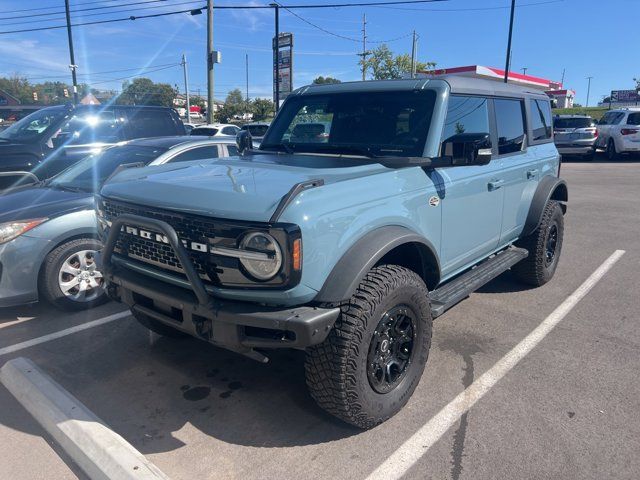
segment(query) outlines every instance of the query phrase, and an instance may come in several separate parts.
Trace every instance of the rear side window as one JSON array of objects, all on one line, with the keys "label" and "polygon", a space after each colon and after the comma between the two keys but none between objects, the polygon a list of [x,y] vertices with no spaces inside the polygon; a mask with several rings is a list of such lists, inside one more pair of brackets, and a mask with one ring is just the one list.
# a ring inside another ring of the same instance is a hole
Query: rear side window
[{"label": "rear side window", "polygon": [[169,163],[186,162],[186,161],[203,160],[218,158],[218,149],[216,145],[210,145],[212,146],[207,146],[195,148],[188,150],[177,155],[169,161]]},{"label": "rear side window", "polygon": [[488,110],[487,99],[479,97],[470,97],[451,95],[449,99],[448,109],[442,136],[442,142],[450,141],[455,135],[465,133],[490,133]]},{"label": "rear side window", "polygon": [[136,109],[128,111],[129,123],[129,128],[130,138],[154,137],[175,135],[179,133],[173,118],[168,110],[157,110]]},{"label": "rear side window", "polygon": [[551,111],[549,102],[540,100],[531,99],[530,102],[531,120],[533,141],[538,141],[551,138],[552,134],[551,117]]},{"label": "rear side window", "polygon": [[525,130],[523,110],[523,104],[520,100],[502,99],[494,99],[498,139],[498,149],[499,155],[514,153],[522,150],[525,136]]},{"label": "rear side window", "polygon": [[630,113],[629,115],[626,123],[629,125],[640,125],[640,112],[635,112],[637,113]]}]

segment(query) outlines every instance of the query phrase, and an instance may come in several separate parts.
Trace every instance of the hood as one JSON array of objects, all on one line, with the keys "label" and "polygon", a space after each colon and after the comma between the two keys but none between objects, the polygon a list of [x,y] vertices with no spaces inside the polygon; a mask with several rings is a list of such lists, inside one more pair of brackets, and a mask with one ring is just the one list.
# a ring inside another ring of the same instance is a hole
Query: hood
[{"label": "hood", "polygon": [[327,184],[389,170],[384,167],[367,159],[358,159],[322,156],[286,155],[256,155],[248,157],[232,157],[211,162],[196,162],[131,169],[121,172],[103,187],[101,194],[106,197],[127,202],[177,211],[196,213],[208,216],[253,221],[268,221],[282,198],[295,184],[309,180],[322,179]]},{"label": "hood", "polygon": [[0,223],[38,218],[53,218],[71,212],[93,208],[93,195],[89,193],[64,191],[45,186],[28,187],[26,186],[9,192],[0,196]]}]

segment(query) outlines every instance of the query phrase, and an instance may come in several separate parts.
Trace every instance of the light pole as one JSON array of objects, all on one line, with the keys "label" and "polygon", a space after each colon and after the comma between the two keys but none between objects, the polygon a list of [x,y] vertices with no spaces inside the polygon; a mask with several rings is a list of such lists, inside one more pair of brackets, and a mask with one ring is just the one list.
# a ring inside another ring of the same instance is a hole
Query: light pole
[{"label": "light pole", "polygon": [[277,112],[279,108],[280,87],[279,86],[279,4],[275,3],[271,3],[270,6],[274,8],[275,16],[275,36],[273,46],[273,56],[274,72],[275,80],[274,103],[275,103],[274,108],[275,112]]},{"label": "light pole", "polygon": [[588,107],[589,105],[590,86],[591,80],[594,77],[590,76],[585,78],[589,79],[588,80],[588,87],[587,94],[586,103],[585,107]]},{"label": "light pole", "polygon": [[510,66],[512,35],[514,18],[515,4],[515,0],[512,0],[511,4],[510,19],[508,39],[505,68],[504,83],[508,83],[508,77]]},{"label": "light pole", "polygon": [[524,67],[520,69],[523,71],[523,75],[526,75],[526,71],[528,70],[528,67]]}]

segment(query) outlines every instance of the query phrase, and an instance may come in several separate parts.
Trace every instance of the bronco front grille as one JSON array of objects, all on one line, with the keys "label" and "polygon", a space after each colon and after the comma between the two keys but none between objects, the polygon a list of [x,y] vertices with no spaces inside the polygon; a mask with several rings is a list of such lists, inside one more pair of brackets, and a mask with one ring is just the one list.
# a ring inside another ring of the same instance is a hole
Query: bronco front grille
[{"label": "bronco front grille", "polygon": [[[218,227],[215,222],[197,216],[175,213],[158,209],[103,200],[102,207],[106,219],[110,221],[123,214],[131,214],[165,221],[175,229],[179,238],[189,244],[196,242],[200,244],[222,246],[236,248],[236,237],[232,228],[227,227]],[[146,263],[184,275],[184,271],[172,247],[168,244],[145,238],[129,233],[125,230],[120,232],[114,250],[118,254]],[[237,260],[214,255],[206,252],[198,252],[187,249],[189,255],[200,277],[207,283],[218,285],[222,283],[220,277],[224,275],[226,269],[238,269]],[[129,226],[137,228],[136,224]]]}]

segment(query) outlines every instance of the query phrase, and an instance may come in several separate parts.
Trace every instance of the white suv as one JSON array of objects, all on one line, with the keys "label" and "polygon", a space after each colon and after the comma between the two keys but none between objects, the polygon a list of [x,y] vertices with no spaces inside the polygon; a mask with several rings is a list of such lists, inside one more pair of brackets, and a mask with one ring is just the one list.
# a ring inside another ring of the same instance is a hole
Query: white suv
[{"label": "white suv", "polygon": [[631,108],[616,109],[610,111],[605,114],[597,125],[598,135],[595,146],[606,149],[606,153],[609,160],[614,160],[622,153],[640,153],[640,108]]},{"label": "white suv", "polygon": [[212,124],[200,125],[192,129],[190,133],[191,136],[230,136],[235,137],[240,130],[238,126],[230,124],[223,124],[218,123]]}]

